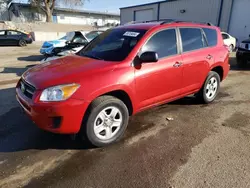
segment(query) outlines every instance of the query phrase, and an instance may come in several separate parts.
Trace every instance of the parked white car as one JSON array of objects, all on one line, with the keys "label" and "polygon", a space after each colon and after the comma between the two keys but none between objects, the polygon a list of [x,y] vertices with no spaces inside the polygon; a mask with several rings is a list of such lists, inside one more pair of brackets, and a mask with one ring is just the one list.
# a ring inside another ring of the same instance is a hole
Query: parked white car
[{"label": "parked white car", "polygon": [[238,40],[227,33],[225,32],[223,32],[221,33],[224,41],[224,44],[228,46],[229,47],[229,51],[232,52],[233,52],[236,47],[237,41]]},{"label": "parked white car", "polygon": [[61,52],[56,55],[52,56],[50,56],[46,57],[41,60],[41,63],[43,63],[57,59],[68,55],[72,55],[77,53],[81,51],[84,47],[85,46],[81,46],[77,47],[67,50]]}]

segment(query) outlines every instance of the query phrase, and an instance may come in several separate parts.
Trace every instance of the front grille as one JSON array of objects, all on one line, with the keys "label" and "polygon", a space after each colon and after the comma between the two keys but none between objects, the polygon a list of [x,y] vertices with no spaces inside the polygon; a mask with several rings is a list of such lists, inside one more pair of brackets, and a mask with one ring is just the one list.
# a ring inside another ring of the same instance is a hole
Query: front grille
[{"label": "front grille", "polygon": [[20,89],[23,94],[27,97],[31,99],[32,99],[33,96],[36,89],[35,88],[35,87],[29,84],[23,80],[21,80],[20,85]]}]

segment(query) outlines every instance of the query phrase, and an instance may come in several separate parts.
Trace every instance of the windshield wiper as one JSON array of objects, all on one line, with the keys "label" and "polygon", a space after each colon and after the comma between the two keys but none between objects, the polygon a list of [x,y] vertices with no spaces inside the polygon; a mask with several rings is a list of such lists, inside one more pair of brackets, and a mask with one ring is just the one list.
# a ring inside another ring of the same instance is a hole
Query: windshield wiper
[{"label": "windshield wiper", "polygon": [[105,60],[101,58],[94,55],[86,54],[82,54],[83,56],[95,59],[100,60]]}]

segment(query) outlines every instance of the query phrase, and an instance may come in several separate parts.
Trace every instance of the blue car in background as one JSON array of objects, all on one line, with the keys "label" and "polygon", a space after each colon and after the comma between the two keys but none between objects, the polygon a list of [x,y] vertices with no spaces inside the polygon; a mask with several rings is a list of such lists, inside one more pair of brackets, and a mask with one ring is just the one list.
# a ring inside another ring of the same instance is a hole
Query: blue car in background
[{"label": "blue car in background", "polygon": [[49,41],[45,41],[43,44],[41,50],[40,48],[40,53],[44,55],[49,54],[51,54],[52,50],[56,47],[62,47],[66,45],[67,39],[66,41],[67,37],[68,36],[65,36],[57,40]]},{"label": "blue car in background", "polygon": [[57,40],[49,41],[45,41],[43,44],[41,50],[40,48],[40,53],[46,56],[48,55],[52,55],[55,48],[60,48],[64,47],[69,43],[78,43],[83,44],[85,45],[91,41],[97,36],[103,32],[104,31],[92,31],[88,33],[86,33],[83,31],[72,31],[74,32],[69,32],[63,37]]}]

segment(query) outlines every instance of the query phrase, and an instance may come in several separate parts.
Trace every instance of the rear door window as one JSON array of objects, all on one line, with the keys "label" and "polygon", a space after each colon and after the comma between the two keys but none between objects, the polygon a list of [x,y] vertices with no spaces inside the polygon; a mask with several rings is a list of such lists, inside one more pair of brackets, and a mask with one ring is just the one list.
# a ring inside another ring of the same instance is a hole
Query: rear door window
[{"label": "rear door window", "polygon": [[5,35],[5,31],[0,31],[0,36],[1,36]]},{"label": "rear door window", "polygon": [[178,54],[177,53],[177,45],[176,34],[176,30],[174,29],[168,29],[159,32],[152,36],[146,44],[147,45],[144,45],[141,51],[141,53],[149,51],[152,51],[157,53],[159,58],[163,58],[169,56]]},{"label": "rear door window", "polygon": [[9,31],[8,30],[7,35],[21,35],[21,33],[16,31]]},{"label": "rear door window", "polygon": [[217,35],[217,31],[215,29],[203,28],[203,30],[206,36],[207,42],[209,47],[212,47],[217,45],[218,38]]},{"label": "rear door window", "polygon": [[182,44],[183,52],[186,52],[200,49],[205,47],[204,45],[202,33],[200,28],[180,28],[180,32],[182,41]]}]

